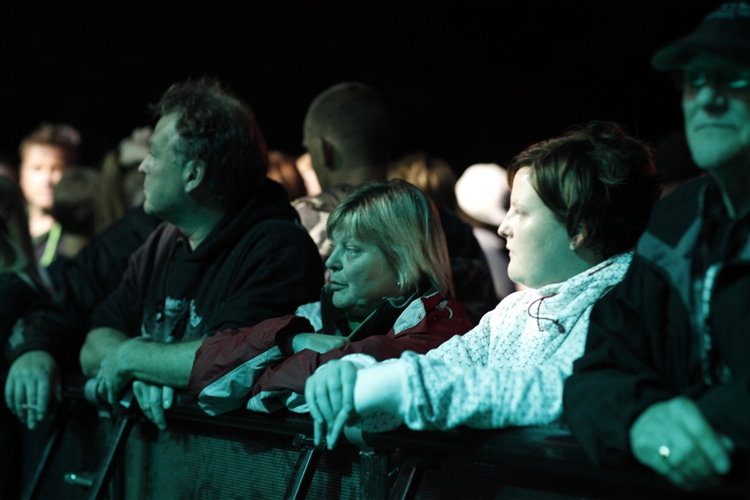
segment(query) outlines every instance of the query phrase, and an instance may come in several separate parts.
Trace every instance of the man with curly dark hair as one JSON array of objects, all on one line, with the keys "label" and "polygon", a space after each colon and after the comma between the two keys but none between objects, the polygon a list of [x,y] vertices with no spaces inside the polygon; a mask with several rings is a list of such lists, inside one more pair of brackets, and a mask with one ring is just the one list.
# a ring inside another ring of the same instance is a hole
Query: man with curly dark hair
[{"label": "man with curly dark hair", "polygon": [[159,120],[150,141],[151,152],[138,169],[144,174],[145,211],[166,220],[134,255],[119,287],[94,312],[91,329],[79,356],[84,374],[97,378],[97,392],[111,403],[130,385],[145,415],[164,429],[164,409],[171,405],[173,388],[186,388],[195,353],[203,337],[232,327],[251,326],[270,317],[293,313],[298,305],[318,299],[324,272],[315,246],[302,226],[281,185],[266,179],[267,161],[265,141],[250,109],[215,82],[204,80],[174,84],[154,108]]}]

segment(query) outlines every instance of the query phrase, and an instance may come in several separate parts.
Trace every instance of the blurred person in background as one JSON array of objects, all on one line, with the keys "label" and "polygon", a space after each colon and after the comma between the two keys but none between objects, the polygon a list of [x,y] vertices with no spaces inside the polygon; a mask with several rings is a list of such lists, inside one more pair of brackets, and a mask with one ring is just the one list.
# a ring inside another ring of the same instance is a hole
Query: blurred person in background
[{"label": "blurred person in background", "polygon": [[297,159],[282,152],[273,150],[268,152],[269,166],[267,176],[282,185],[286,190],[289,200],[292,201],[307,195],[305,183],[302,176],[296,167]]},{"label": "blurred person in background", "polygon": [[[302,223],[317,246],[323,263],[331,255],[331,245],[326,230],[327,218],[340,201],[352,190],[368,182],[385,180],[385,174],[391,151],[391,125],[383,100],[375,90],[364,84],[356,82],[345,82],[334,85],[317,96],[310,105],[303,124],[303,143],[308,153],[298,160],[299,165],[305,165],[307,157],[322,190],[320,194],[307,196],[296,200],[293,204],[298,213]],[[301,173],[307,168],[302,166]]]},{"label": "blurred person in background", "polygon": [[454,212],[457,208],[457,202],[454,190],[456,182],[456,176],[449,164],[438,158],[433,158],[422,152],[416,152],[405,156],[390,165],[387,172],[387,179],[402,179],[416,186],[430,198],[437,206],[446,208]]},{"label": "blurred person in background", "polygon": [[457,301],[463,304],[473,324],[477,324],[483,315],[495,307],[500,297],[495,294],[491,272],[483,251],[470,226],[459,218],[456,212],[457,204],[455,193],[456,176],[451,167],[443,160],[431,157],[421,151],[403,157],[390,165],[387,174],[388,179],[399,178],[413,184],[430,197],[437,206],[440,220],[447,241]]},{"label": "blurred person in background", "polygon": [[505,247],[505,240],[499,236],[498,229],[507,212],[510,202],[510,190],[507,183],[507,175],[506,170],[495,164],[476,164],[467,168],[455,184],[455,193],[461,218],[469,223],[473,228],[473,232],[485,255],[491,272],[495,292],[500,300],[516,290],[515,284],[508,278],[507,269],[509,262],[508,253]]},{"label": "blurred person in background", "polygon": [[307,196],[316,196],[322,192],[322,190],[312,165],[309,153],[304,153],[296,159],[296,167],[303,179],[305,186]]},{"label": "blurred person in background", "polygon": [[154,131],[150,126],[134,129],[131,135],[123,139],[116,150],[109,151],[105,156],[101,166],[102,180],[101,184],[103,196],[98,199],[96,234],[115,221],[121,218],[128,210],[139,206],[144,202],[143,187],[143,175],[137,168],[149,153],[150,149],[148,141]]},{"label": "blurred person in background", "polygon": [[[80,251],[93,237],[97,228],[102,225],[99,221],[101,212],[96,209],[100,206],[99,200],[108,196],[108,193],[103,193],[101,187],[102,176],[100,172],[94,169],[85,167],[67,167],[54,190],[53,203],[50,213],[61,226],[60,242],[57,249],[57,255],[69,258],[75,257]],[[45,251],[49,251],[50,246]]]},{"label": "blurred person in background", "polygon": [[[19,182],[26,202],[29,221],[29,229],[35,249],[35,257],[42,267],[46,267],[54,260],[60,240],[61,229],[50,213],[52,207],[54,188],[62,176],[64,167],[76,163],[80,141],[80,134],[70,125],[54,125],[45,123],[23,139],[19,147],[21,162],[19,170]],[[50,251],[45,254],[45,250],[49,245]]]}]

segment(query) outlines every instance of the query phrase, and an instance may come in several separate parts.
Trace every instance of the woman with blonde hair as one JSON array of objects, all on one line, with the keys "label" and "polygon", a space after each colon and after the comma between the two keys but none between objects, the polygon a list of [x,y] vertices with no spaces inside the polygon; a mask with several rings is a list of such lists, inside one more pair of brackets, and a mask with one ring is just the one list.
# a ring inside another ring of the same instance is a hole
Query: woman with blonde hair
[{"label": "woman with blonde hair", "polygon": [[305,411],[303,392],[306,378],[319,366],[349,354],[366,354],[378,360],[396,357],[406,350],[424,353],[452,337],[470,330],[471,324],[462,307],[454,300],[450,266],[445,240],[434,206],[419,189],[403,181],[365,185],[343,200],[327,220],[327,230],[333,241],[333,252],[326,262],[331,283],[323,288],[320,301],[302,306],[292,315],[268,320],[253,327],[219,333],[206,339],[197,353],[188,387],[203,409],[211,414],[218,414],[240,407],[261,411],[271,411],[285,406],[293,410]]}]

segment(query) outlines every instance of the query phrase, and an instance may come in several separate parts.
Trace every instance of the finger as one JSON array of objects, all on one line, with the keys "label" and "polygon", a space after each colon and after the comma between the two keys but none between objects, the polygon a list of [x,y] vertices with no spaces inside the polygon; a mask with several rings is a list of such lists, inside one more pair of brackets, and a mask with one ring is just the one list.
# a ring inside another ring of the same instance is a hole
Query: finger
[{"label": "finger", "polygon": [[340,411],[342,410],[343,392],[342,378],[344,375],[342,371],[338,370],[338,376],[330,378],[328,389],[328,396],[330,404],[330,413],[327,418],[327,421],[329,425],[329,429],[337,419]]},{"label": "finger", "polygon": [[110,405],[114,405],[114,399],[113,388],[109,381],[108,380],[103,383],[106,400]]},{"label": "finger", "polygon": [[165,410],[169,409],[172,405],[174,400],[174,389],[165,385],[162,389],[162,399],[163,405],[162,405]]},{"label": "finger", "polygon": [[329,398],[329,389],[327,380],[323,379],[318,382],[315,386],[315,399],[322,418],[327,424],[332,423],[335,418],[336,413],[332,411],[332,410]]},{"label": "finger", "polygon": [[23,407],[26,401],[25,399],[26,393],[25,389],[25,385],[22,379],[18,378],[14,382],[13,399],[13,409],[14,413],[21,421],[25,426],[26,422],[25,420],[26,416],[26,413]]},{"label": "finger", "polygon": [[107,393],[104,379],[99,376],[97,376],[97,380],[96,391],[98,396],[98,400],[100,401],[107,400]]},{"label": "finger", "polygon": [[731,454],[734,450],[735,448],[735,444],[733,440],[727,436],[722,434],[719,434],[719,438],[723,446],[727,452]]},{"label": "finger", "polygon": [[24,384],[26,389],[25,401],[26,425],[28,429],[32,430],[36,427],[37,419],[37,388],[35,380],[29,380]]},{"label": "finger", "polygon": [[143,383],[138,381],[134,381],[133,386],[133,391],[140,408],[144,415],[148,420],[153,422],[153,416],[151,408],[150,387]]},{"label": "finger", "polygon": [[357,370],[352,363],[348,362],[342,363],[341,384],[341,403],[342,409],[345,409],[349,415],[354,407],[354,392],[357,374]]},{"label": "finger", "polygon": [[132,388],[134,396],[140,405],[141,401],[141,397],[142,393],[143,383],[137,380],[135,380],[132,384]]},{"label": "finger", "polygon": [[316,423],[323,420],[322,416],[317,405],[316,394],[316,385],[319,379],[314,375],[307,379],[305,386],[305,399],[311,416]]},{"label": "finger", "polygon": [[731,464],[730,458],[719,437],[697,407],[691,402],[689,406],[690,410],[682,413],[681,424],[686,433],[692,441],[691,446],[694,451],[687,456],[685,474],[689,477],[698,479],[708,477],[714,473],[725,474],[729,471]]},{"label": "finger", "polygon": [[4,391],[5,389],[5,403],[9,410],[13,415],[17,415],[16,407],[15,402],[15,383],[11,374],[6,381]]},{"label": "finger", "polygon": [[150,406],[152,418],[151,419],[157,426],[160,430],[164,430],[166,426],[164,415],[162,396],[162,388],[158,386],[150,386]]},{"label": "finger", "polygon": [[139,381],[134,381],[132,385],[133,393],[136,400],[141,411],[145,414],[148,407],[148,401],[145,392],[143,383]]},{"label": "finger", "polygon": [[46,415],[49,403],[50,387],[49,380],[45,377],[41,377],[37,382],[37,398],[36,402],[37,408],[37,413],[36,417],[38,421],[43,420]]},{"label": "finger", "polygon": [[319,448],[323,446],[326,429],[325,422],[321,421],[314,421],[314,442],[315,446]]},{"label": "finger", "polygon": [[336,446],[338,439],[344,427],[350,416],[350,411],[346,409],[342,409],[337,416],[333,424],[329,429],[328,434],[326,439],[327,443],[328,449],[331,450]]}]

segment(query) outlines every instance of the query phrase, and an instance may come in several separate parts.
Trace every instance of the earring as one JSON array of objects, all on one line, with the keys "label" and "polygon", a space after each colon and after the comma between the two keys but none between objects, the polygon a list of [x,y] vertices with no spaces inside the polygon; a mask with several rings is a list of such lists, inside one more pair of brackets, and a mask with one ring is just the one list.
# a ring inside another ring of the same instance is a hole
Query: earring
[{"label": "earring", "polygon": [[572,240],[570,243],[570,250],[575,251],[575,244]]},{"label": "earring", "polygon": [[399,281],[397,281],[397,285],[400,289],[401,285],[401,282]]}]

